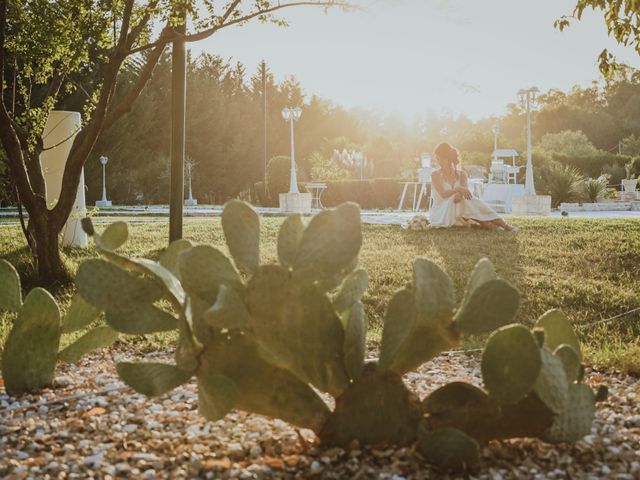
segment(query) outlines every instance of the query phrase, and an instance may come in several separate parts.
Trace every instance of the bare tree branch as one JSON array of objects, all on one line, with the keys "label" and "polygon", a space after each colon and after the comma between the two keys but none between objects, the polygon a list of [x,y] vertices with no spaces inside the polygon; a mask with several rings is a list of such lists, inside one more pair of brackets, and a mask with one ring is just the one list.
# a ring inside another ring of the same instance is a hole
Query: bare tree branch
[{"label": "bare tree branch", "polygon": [[[286,8],[303,6],[328,7],[356,8],[347,2],[339,1],[298,1],[279,4],[268,8],[259,10],[243,16],[199,32],[187,35],[180,34],[174,30],[171,35],[164,39],[159,39],[154,42],[130,50],[129,54],[137,53],[148,49],[153,48],[162,43],[166,44],[178,40],[183,40],[187,42],[192,42],[202,40],[208,38],[221,29],[246,22],[254,18],[273,13]],[[228,14],[233,14],[233,11]],[[239,3],[238,1],[233,3]]]}]

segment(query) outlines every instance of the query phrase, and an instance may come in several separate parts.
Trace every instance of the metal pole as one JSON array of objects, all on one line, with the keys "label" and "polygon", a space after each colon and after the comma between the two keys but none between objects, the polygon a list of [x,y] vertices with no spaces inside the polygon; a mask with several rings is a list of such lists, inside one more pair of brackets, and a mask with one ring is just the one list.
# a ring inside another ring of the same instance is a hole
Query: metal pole
[{"label": "metal pole", "polygon": [[261,65],[261,69],[263,88],[263,104],[264,126],[264,146],[263,152],[264,156],[263,161],[263,179],[265,192],[267,187],[267,87],[267,78],[266,63],[264,60]]},{"label": "metal pole", "polygon": [[102,197],[102,201],[105,202],[107,201],[106,190],[106,164],[104,163],[102,164],[103,170],[103,186]]},{"label": "metal pole", "polygon": [[527,166],[525,184],[525,194],[535,196],[536,194],[535,190],[532,163],[531,131],[531,99],[532,93],[530,89],[526,93],[527,119]]},{"label": "metal pole", "polygon": [[291,132],[291,165],[290,184],[290,188],[289,193],[299,193],[297,182],[296,166],[295,159],[294,129],[294,124],[295,120],[293,114],[290,120],[291,124],[290,128]]},{"label": "metal pole", "polygon": [[[172,60],[172,85],[171,92],[172,98],[171,121],[171,149],[170,210],[169,241],[172,242],[182,238],[183,234],[184,171],[186,107],[186,41],[176,39],[173,43]],[[182,13],[182,24],[174,29],[179,33],[186,34],[186,14]]]}]

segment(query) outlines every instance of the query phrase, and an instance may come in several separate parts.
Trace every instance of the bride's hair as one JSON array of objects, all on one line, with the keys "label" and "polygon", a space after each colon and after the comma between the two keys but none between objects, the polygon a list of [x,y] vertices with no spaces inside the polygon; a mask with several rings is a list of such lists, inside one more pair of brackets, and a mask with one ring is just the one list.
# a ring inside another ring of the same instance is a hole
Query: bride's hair
[{"label": "bride's hair", "polygon": [[451,163],[453,167],[457,169],[457,167],[460,162],[460,156],[459,151],[448,143],[442,142],[436,146],[434,151],[434,155],[439,162],[444,163]]}]

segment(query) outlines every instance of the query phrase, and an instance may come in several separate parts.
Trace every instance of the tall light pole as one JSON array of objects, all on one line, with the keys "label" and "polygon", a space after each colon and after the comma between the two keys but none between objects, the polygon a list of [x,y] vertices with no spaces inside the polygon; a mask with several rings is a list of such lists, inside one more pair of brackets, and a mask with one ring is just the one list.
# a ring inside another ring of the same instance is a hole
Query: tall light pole
[{"label": "tall light pole", "polygon": [[108,157],[104,156],[100,156],[99,160],[102,166],[102,178],[103,182],[102,195],[102,199],[96,202],[96,206],[101,207],[108,207],[112,206],[112,201],[107,200],[106,187],[106,166],[108,162]]},{"label": "tall light pole", "polygon": [[499,124],[495,124],[494,126],[493,124],[492,130],[494,137],[494,161],[497,161],[497,152],[498,140],[499,130],[500,132]]},{"label": "tall light pole", "polygon": [[300,107],[291,108],[287,107],[282,110],[282,115],[285,121],[290,122],[291,142],[291,161],[290,184],[289,193],[299,193],[297,182],[297,178],[295,156],[294,129],[294,123],[300,119],[302,111]]},{"label": "tall light pole", "polygon": [[534,181],[532,162],[531,122],[531,107],[536,98],[536,96],[539,92],[539,89],[535,87],[531,87],[531,88],[518,90],[518,94],[522,103],[526,105],[527,119],[527,162],[525,182],[525,195],[530,196],[536,196]]}]

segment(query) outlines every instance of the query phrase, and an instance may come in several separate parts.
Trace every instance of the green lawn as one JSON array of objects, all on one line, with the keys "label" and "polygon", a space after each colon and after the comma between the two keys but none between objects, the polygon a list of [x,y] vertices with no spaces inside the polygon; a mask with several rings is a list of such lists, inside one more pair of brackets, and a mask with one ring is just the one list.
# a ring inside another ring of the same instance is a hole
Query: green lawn
[{"label": "green lawn", "polygon": [[[435,230],[427,232],[407,232],[396,226],[364,226],[364,241],[360,263],[369,271],[370,285],[364,300],[370,323],[370,342],[378,343],[385,309],[392,294],[410,279],[411,263],[416,256],[428,257],[443,267],[453,279],[460,295],[475,262],[484,255],[491,259],[500,275],[514,283],[524,295],[518,320],[528,325],[549,308],[562,308],[576,325],[584,341],[588,363],[640,373],[640,315],[636,313],[614,322],[584,329],[587,323],[640,307],[640,220],[536,219],[515,219],[514,223],[522,229],[516,234],[460,230]],[[166,223],[136,224],[130,226],[131,239],[123,250],[125,254],[155,258],[166,242],[168,227]],[[33,271],[19,227],[0,227],[0,255],[16,265],[28,284]],[[185,237],[198,242],[225,245],[218,219],[185,219]],[[263,261],[272,262],[276,259],[275,242],[281,218],[262,219]],[[67,260],[72,270],[86,256],[95,254],[93,249],[67,251]],[[131,339],[137,348],[161,348],[167,337],[156,337],[149,340]],[[72,291],[67,288],[55,292],[65,305]],[[7,316],[0,318],[0,335],[6,334]],[[483,339],[469,339],[464,346],[480,346]]]}]

